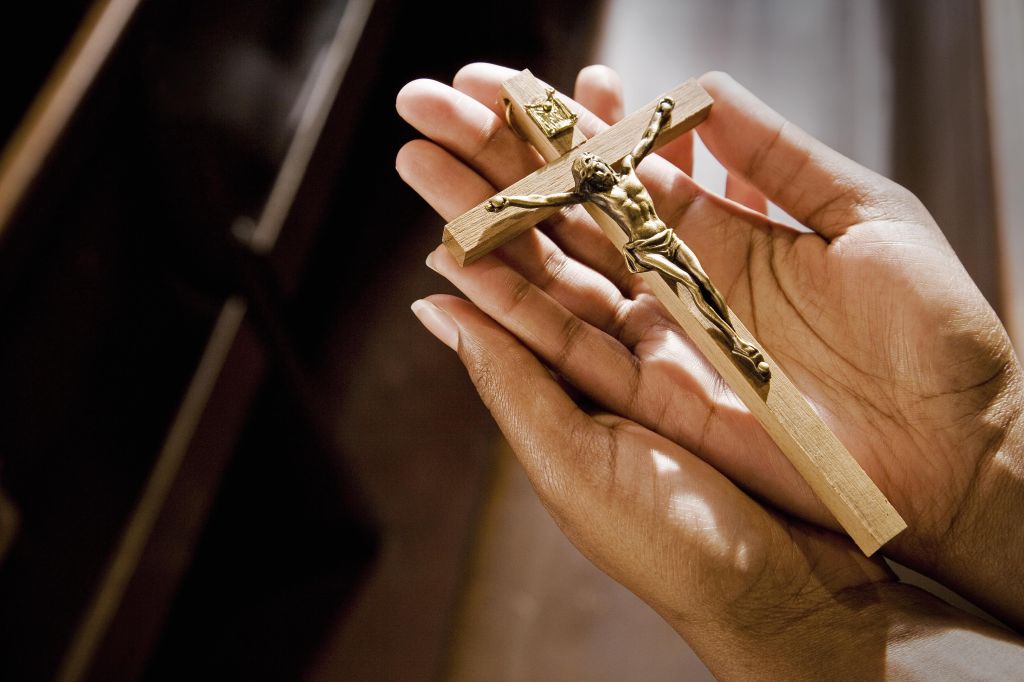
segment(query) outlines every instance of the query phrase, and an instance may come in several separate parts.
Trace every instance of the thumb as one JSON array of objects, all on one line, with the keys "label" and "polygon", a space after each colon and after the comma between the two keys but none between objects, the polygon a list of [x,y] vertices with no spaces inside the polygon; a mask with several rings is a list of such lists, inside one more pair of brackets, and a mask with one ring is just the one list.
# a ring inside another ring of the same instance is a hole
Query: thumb
[{"label": "thumb", "polygon": [[715,101],[708,118],[701,124],[699,134],[711,152],[734,175],[740,177],[805,225],[830,240],[839,236],[850,226],[873,219],[879,210],[891,212],[894,198],[910,195],[908,191],[830,148],[788,121],[726,74],[712,71],[699,79]]}]

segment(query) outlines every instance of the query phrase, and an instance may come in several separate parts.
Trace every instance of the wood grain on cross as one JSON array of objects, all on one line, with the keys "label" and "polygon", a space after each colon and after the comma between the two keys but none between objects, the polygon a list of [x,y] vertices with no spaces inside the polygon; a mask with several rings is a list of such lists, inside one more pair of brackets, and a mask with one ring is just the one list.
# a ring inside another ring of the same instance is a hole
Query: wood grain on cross
[{"label": "wood grain on cross", "polygon": [[[717,331],[685,292],[680,296],[660,274],[652,271],[639,274],[675,320],[753,414],[819,498],[865,554],[870,555],[907,526],[904,521],[767,352],[753,338],[733,312],[732,319],[739,335],[759,348],[771,368],[771,380],[762,385],[735,363],[732,355],[719,341]],[[549,194],[572,191],[575,186],[571,171],[572,160],[584,152],[595,154],[614,166],[630,153],[647,127],[659,98],[588,141],[576,126],[550,140],[525,112],[526,105],[546,100],[546,87],[526,70],[502,84],[502,93],[515,126],[541,154],[548,164],[502,191],[501,195]],[[445,226],[443,241],[460,264],[468,264],[556,212],[556,208],[527,209],[510,207],[498,214],[486,211],[485,201]],[[667,93],[676,102],[654,145],[665,144],[703,121],[712,106],[712,99],[693,79]],[[628,238],[622,228],[592,203],[583,205],[616,247],[621,250]]]}]

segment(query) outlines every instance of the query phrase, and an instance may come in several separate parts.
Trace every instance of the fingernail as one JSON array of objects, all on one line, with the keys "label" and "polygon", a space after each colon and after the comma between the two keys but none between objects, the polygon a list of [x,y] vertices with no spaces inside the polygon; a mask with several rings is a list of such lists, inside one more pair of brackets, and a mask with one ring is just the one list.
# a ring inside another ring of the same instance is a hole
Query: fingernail
[{"label": "fingernail", "polygon": [[425,262],[426,266],[433,271],[438,272],[434,264],[434,251],[431,251],[427,256]]},{"label": "fingernail", "polygon": [[458,350],[459,330],[457,323],[447,312],[426,300],[416,300],[411,306],[412,311],[427,330],[433,334],[440,341],[453,350]]}]

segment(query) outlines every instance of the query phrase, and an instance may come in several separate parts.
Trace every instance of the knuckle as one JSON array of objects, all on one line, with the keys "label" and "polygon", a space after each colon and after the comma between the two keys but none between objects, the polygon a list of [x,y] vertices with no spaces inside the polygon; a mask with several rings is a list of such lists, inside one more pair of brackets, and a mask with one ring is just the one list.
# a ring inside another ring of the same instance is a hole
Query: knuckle
[{"label": "knuckle", "polygon": [[491,113],[479,128],[475,141],[470,149],[468,163],[475,165],[484,160],[487,154],[494,149],[495,145],[499,143],[502,136],[510,132],[506,123]]},{"label": "knuckle", "polygon": [[[756,149],[751,156],[744,174],[748,178],[758,178],[765,172],[768,163],[780,143],[786,136],[792,124],[784,118],[773,134]],[[800,172],[808,159],[804,160],[793,173],[794,177]],[[785,179],[792,182],[793,177]]]},{"label": "knuckle", "polygon": [[508,276],[507,286],[506,284],[507,295],[503,310],[504,315],[511,315],[515,313],[527,299],[530,295],[534,287],[532,283],[517,272],[511,271]]},{"label": "knuckle", "polygon": [[609,331],[613,337],[622,340],[626,329],[633,314],[635,309],[635,302],[631,299],[623,297],[616,305],[613,311],[608,326]]},{"label": "knuckle", "polygon": [[554,283],[558,282],[569,265],[569,258],[559,249],[553,248],[544,261],[542,267],[544,274],[544,283],[542,288],[547,289]]},{"label": "knuckle", "polygon": [[561,346],[555,360],[555,367],[560,367],[564,366],[570,362],[577,351],[581,343],[586,332],[587,328],[583,321],[576,316],[569,313],[563,323],[560,336],[561,340]]}]

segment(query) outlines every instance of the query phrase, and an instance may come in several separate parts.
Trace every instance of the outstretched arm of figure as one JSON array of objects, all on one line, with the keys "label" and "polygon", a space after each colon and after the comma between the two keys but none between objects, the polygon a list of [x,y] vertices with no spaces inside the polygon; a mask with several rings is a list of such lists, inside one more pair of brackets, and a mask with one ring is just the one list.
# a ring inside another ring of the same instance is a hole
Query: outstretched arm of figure
[{"label": "outstretched arm of figure", "polygon": [[498,212],[509,206],[527,208],[555,207],[581,203],[586,200],[584,195],[577,192],[566,192],[547,195],[505,196],[492,197],[487,203],[485,209],[491,212]]},{"label": "outstretched arm of figure", "polygon": [[624,159],[623,164],[627,167],[635,168],[653,148],[654,143],[664,124],[669,120],[671,111],[674,107],[674,100],[670,97],[664,97],[659,103],[653,114],[650,122],[642,137],[630,154]]}]

